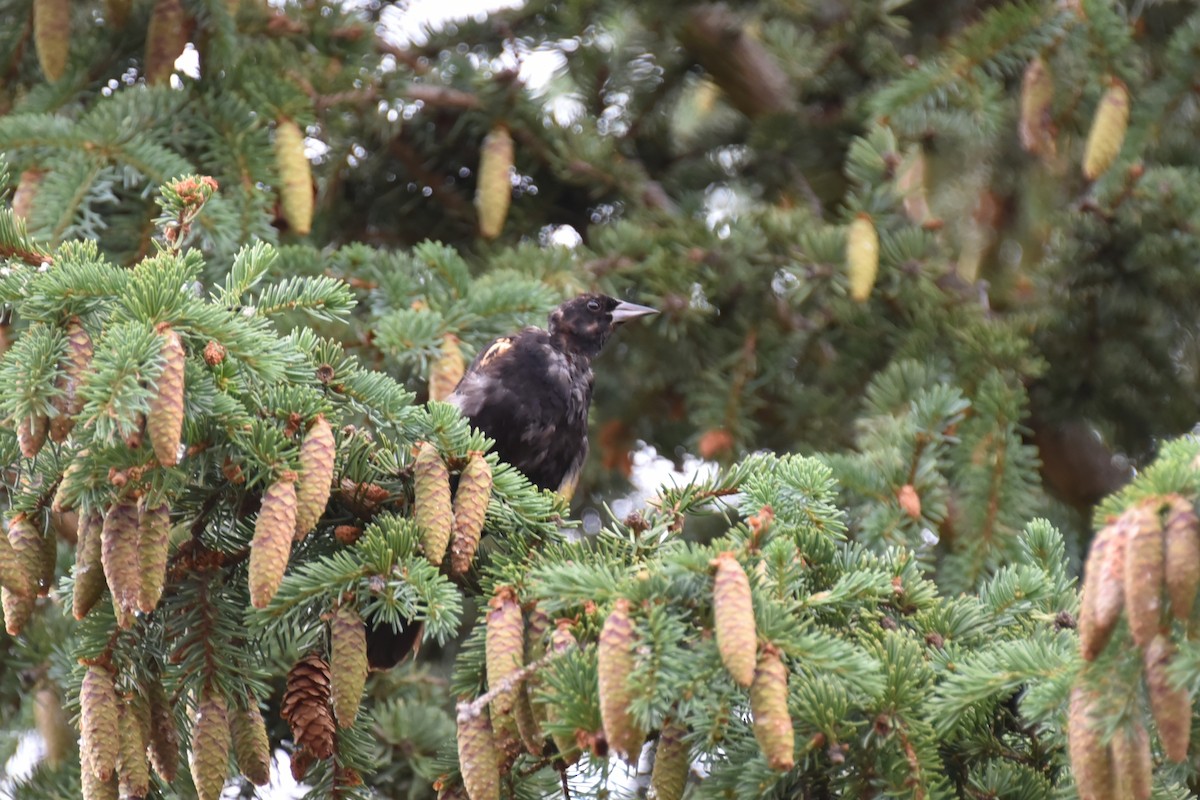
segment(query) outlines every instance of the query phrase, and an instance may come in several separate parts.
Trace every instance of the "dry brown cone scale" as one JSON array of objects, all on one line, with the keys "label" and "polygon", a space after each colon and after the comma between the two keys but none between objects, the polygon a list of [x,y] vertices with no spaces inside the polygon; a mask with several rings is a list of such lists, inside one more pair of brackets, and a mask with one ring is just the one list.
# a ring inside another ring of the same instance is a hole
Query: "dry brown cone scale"
[{"label": "dry brown cone scale", "polygon": [[331,677],[329,664],[318,655],[310,654],[299,660],[288,673],[286,688],[280,710],[281,717],[290,724],[294,741],[320,759],[327,759],[333,756],[335,748],[336,726],[331,705]]}]

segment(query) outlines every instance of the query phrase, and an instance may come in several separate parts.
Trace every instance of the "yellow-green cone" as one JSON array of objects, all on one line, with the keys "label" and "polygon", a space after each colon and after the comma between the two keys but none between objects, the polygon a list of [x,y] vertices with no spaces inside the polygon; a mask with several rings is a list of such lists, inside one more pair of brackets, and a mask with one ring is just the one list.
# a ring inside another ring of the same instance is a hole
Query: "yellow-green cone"
[{"label": "yellow-green cone", "polygon": [[1127,542],[1130,529],[1127,519],[1120,519],[1105,527],[1093,538],[1086,562],[1078,627],[1081,652],[1085,660],[1093,661],[1108,644],[1124,606],[1124,568]]},{"label": "yellow-green cone", "polygon": [[1169,504],[1164,525],[1165,571],[1165,583],[1173,617],[1183,623],[1189,620],[1200,583],[1200,521],[1192,504],[1178,494],[1167,497]]},{"label": "yellow-green cone", "polygon": [[81,759],[81,768],[82,800],[118,800],[119,796],[118,783],[116,775],[112,775],[108,780],[102,780],[96,777],[85,759]]},{"label": "yellow-green cone", "polygon": [[848,228],[846,256],[850,291],[850,296],[857,302],[865,302],[869,297],[877,278],[879,259],[879,238],[871,216],[860,212]]},{"label": "yellow-green cone", "polygon": [[82,681],[80,692],[81,753],[92,772],[100,781],[107,781],[113,776],[117,764],[119,748],[119,709],[112,676],[107,670],[97,666],[89,666]]},{"label": "yellow-green cone", "polygon": [[311,165],[305,153],[304,134],[295,122],[285,117],[280,117],[277,122],[274,148],[277,168],[281,179],[280,194],[284,215],[289,225],[296,234],[303,236],[310,232],[314,205]]},{"label": "yellow-green cone", "polygon": [[141,508],[138,547],[140,576],[141,578],[138,605],[141,611],[148,613],[156,608],[163,592],[168,558],[170,534],[170,507],[164,503],[151,508]]},{"label": "yellow-green cone", "polygon": [[1083,170],[1084,177],[1089,180],[1094,180],[1108,170],[1121,150],[1128,125],[1130,106],[1130,96],[1124,83],[1115,78],[1111,80],[1110,87],[1101,98],[1095,114],[1085,147]]},{"label": "yellow-green cone", "polygon": [[[489,602],[490,609],[486,618],[485,649],[488,691],[496,690],[507,679],[521,669],[524,652],[524,619],[512,587],[504,586],[499,588]],[[497,747],[505,752],[510,752],[514,747],[517,737],[516,719],[513,714],[516,692],[514,688],[497,693],[491,704],[491,719]]]},{"label": "yellow-green cone", "polygon": [[344,602],[334,614],[330,621],[331,660],[331,682],[332,704],[339,728],[350,728],[356,719],[368,671],[366,634],[365,625],[354,606]]},{"label": "yellow-green cone", "polygon": [[1165,577],[1164,541],[1160,518],[1153,506],[1144,504],[1128,510],[1123,516],[1129,520],[1130,530],[1126,549],[1124,583],[1126,613],[1131,635],[1137,645],[1144,648],[1158,632],[1162,617],[1162,600]]},{"label": "yellow-green cone", "polygon": [[688,748],[684,738],[688,730],[672,717],[664,722],[655,751],[655,761],[651,777],[651,787],[649,795],[650,800],[682,800],[689,769]]},{"label": "yellow-green cone", "polygon": [[265,608],[277,591],[287,566],[295,530],[296,496],[293,480],[290,474],[269,487],[263,497],[251,547],[249,567],[249,585],[252,604],[257,608]]},{"label": "yellow-green cone", "polygon": [[143,728],[128,700],[121,704],[120,715],[118,772],[120,796],[130,798],[142,798],[148,793],[150,782],[149,766],[146,755],[146,742]]},{"label": "yellow-green cone", "polygon": [[507,127],[501,124],[494,127],[483,140],[480,156],[475,201],[478,214],[480,235],[486,239],[493,239],[499,236],[503,228],[511,202],[512,192],[511,172],[514,161],[514,149],[512,137]]},{"label": "yellow-green cone", "polygon": [[599,636],[598,653],[598,669],[599,701],[603,728],[610,750],[627,761],[636,762],[644,740],[644,734],[638,727],[630,710],[634,694],[631,677],[635,664],[634,650],[635,640],[633,624],[630,617],[631,603],[624,598],[618,598],[612,611],[606,619]]},{"label": "yellow-green cone", "polygon": [[251,697],[246,708],[234,710],[231,715],[232,731],[232,744],[240,771],[249,780],[257,786],[267,786],[270,781],[270,744],[263,717],[256,701]]},{"label": "yellow-green cone", "polygon": [[450,575],[463,576],[469,571],[481,538],[492,487],[492,474],[490,466],[481,453],[473,452],[462,472],[453,503],[454,523],[450,547]]},{"label": "yellow-green cone", "polygon": [[444,401],[454,390],[464,374],[465,368],[465,362],[461,350],[459,338],[451,333],[446,333],[443,338],[440,354],[431,367],[429,381],[429,396],[430,400]]},{"label": "yellow-green cone", "polygon": [[33,0],[33,31],[35,47],[43,75],[52,83],[58,81],[65,72],[69,53],[69,45],[71,40],[70,23],[71,0]]},{"label": "yellow-green cone", "polygon": [[160,354],[163,365],[155,385],[147,418],[147,428],[157,460],[164,467],[174,466],[178,461],[184,415],[184,377],[186,362],[186,355],[179,334],[170,329],[164,329],[161,334],[163,341]]},{"label": "yellow-green cone", "polygon": [[1176,763],[1182,763],[1187,760],[1190,737],[1192,713],[1191,699],[1186,688],[1177,688],[1168,675],[1168,669],[1175,654],[1174,644],[1165,635],[1157,634],[1149,643],[1144,654],[1144,662],[1147,690],[1153,715],[1163,750],[1169,760]]},{"label": "yellow-green cone", "polygon": [[198,800],[219,800],[226,780],[231,739],[226,700],[216,691],[208,686],[201,695],[197,708],[192,733],[190,761],[190,770],[197,792]]},{"label": "yellow-green cone", "polygon": [[67,351],[62,364],[63,371],[56,385],[62,394],[54,398],[53,404],[58,413],[50,422],[50,438],[56,442],[63,442],[73,429],[75,418],[83,408],[83,399],[79,392],[79,388],[90,369],[94,351],[93,343],[88,333],[77,316],[73,316],[66,322]]},{"label": "yellow-green cone", "polygon": [[1094,718],[1096,697],[1084,687],[1077,686],[1072,690],[1067,727],[1070,762],[1080,800],[1115,800],[1112,764],[1109,751],[1103,742],[1099,726]]},{"label": "yellow-green cone", "polygon": [[74,577],[73,614],[77,620],[82,620],[95,605],[102,595],[106,585],[102,564],[101,546],[103,518],[98,510],[90,509],[81,513],[78,532]]},{"label": "yellow-green cone", "polygon": [[318,415],[311,426],[300,447],[300,467],[297,484],[297,504],[295,530],[297,540],[301,540],[313,529],[324,512],[330,496],[334,471],[336,447],[332,428],[324,416]]},{"label": "yellow-green cone", "polygon": [[139,526],[138,510],[135,500],[127,498],[116,502],[109,508],[104,520],[101,532],[101,559],[106,580],[112,594],[114,608],[122,628],[132,623],[132,613],[138,608],[138,598],[141,588],[138,552]]},{"label": "yellow-green cone", "polygon": [[716,568],[713,595],[713,609],[717,646],[723,662],[735,682],[747,688],[753,683],[756,663],[755,657],[757,638],[749,579],[733,553],[724,551],[713,561]]},{"label": "yellow-green cone", "polygon": [[414,465],[414,518],[421,532],[423,549],[428,560],[435,565],[441,565],[450,541],[454,523],[448,470],[436,448],[430,442],[423,442],[419,446]]},{"label": "yellow-green cone", "polygon": [[1020,98],[1019,135],[1022,147],[1029,153],[1044,157],[1054,156],[1056,149],[1051,111],[1054,94],[1054,85],[1053,78],[1044,60],[1039,56],[1030,61],[1024,73]]},{"label": "yellow-green cone", "polygon": [[459,759],[463,782],[470,800],[499,800],[499,760],[486,708],[474,713],[464,704],[459,710],[457,717],[457,739]]},{"label": "yellow-green cone", "polygon": [[788,674],[779,652],[774,646],[767,644],[762,649],[759,656],[754,680],[750,692],[755,736],[768,764],[772,769],[784,771],[792,769],[794,762],[794,731],[788,708]]},{"label": "yellow-green cone", "polygon": [[11,568],[6,570],[12,573],[4,583],[13,593],[31,597],[38,594],[44,571],[44,544],[41,535],[23,513],[17,513],[11,517],[8,525],[7,538],[12,554]]}]

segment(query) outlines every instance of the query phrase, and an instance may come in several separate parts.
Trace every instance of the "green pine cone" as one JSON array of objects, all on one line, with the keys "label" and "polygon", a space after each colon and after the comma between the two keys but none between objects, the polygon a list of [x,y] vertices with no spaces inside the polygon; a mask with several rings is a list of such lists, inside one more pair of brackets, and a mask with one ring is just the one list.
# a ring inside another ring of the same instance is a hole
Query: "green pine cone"
[{"label": "green pine cone", "polygon": [[82,620],[96,604],[102,595],[106,585],[102,564],[101,548],[103,517],[98,510],[88,509],[80,515],[77,539],[74,576],[73,615],[78,620]]},{"label": "green pine cone", "polygon": [[366,632],[365,626],[356,609],[350,603],[343,603],[334,614],[330,621],[331,651],[330,655],[332,704],[339,728],[350,728],[356,719],[368,671]]},{"label": "green pine cone", "polygon": [[165,503],[152,508],[142,507],[140,516],[138,546],[140,582],[138,606],[142,612],[149,613],[156,608],[163,592],[169,552],[170,534],[170,507]]},{"label": "green pine cone", "polygon": [[225,699],[211,687],[206,687],[197,706],[191,739],[190,769],[199,800],[219,800],[226,781],[231,740],[231,733]]},{"label": "green pine cone", "polygon": [[95,777],[101,781],[107,781],[114,776],[119,752],[119,709],[112,676],[107,670],[97,666],[89,666],[81,684],[80,697],[81,757],[85,759]]},{"label": "green pine cone", "polygon": [[315,526],[324,513],[330,496],[335,464],[336,445],[332,428],[324,416],[318,415],[311,426],[300,447],[300,467],[297,484],[297,504],[295,530],[297,540],[302,540]]},{"label": "green pine cone", "polygon": [[252,604],[257,608],[265,608],[277,591],[287,567],[295,531],[296,495],[293,481],[289,475],[271,485],[264,494],[251,545],[249,568],[249,585]]}]

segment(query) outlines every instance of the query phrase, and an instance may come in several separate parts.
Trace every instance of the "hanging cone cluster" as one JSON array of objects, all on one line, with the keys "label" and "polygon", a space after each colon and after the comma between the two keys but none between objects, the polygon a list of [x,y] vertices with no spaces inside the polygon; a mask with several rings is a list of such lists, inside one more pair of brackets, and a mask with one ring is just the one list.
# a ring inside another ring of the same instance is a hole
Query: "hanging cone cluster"
[{"label": "hanging cone cluster", "polygon": [[75,619],[82,620],[98,602],[106,586],[102,563],[101,547],[103,518],[98,510],[90,509],[80,514],[76,548],[76,555],[74,573],[73,612]]},{"label": "hanging cone cluster", "polygon": [[[524,619],[514,591],[511,587],[501,586],[489,602],[490,609],[486,618],[485,649],[488,691],[494,691],[523,667],[524,635]],[[497,693],[491,704],[491,717],[497,748],[508,754],[515,754],[518,733],[514,713],[517,686]]]},{"label": "hanging cone cluster", "polygon": [[1045,61],[1039,56],[1030,61],[1024,72],[1020,98],[1020,112],[1018,130],[1021,145],[1026,152],[1044,158],[1054,157],[1056,151],[1056,133],[1051,116],[1051,112],[1054,96],[1054,85],[1053,78]]},{"label": "hanging cone cluster", "polygon": [[879,241],[875,226],[870,216],[860,212],[848,228],[846,256],[851,297],[856,301],[862,303],[868,299],[876,281],[879,261]]},{"label": "hanging cone cluster", "polygon": [[1132,638],[1143,650],[1162,628],[1165,604],[1175,619],[1185,623],[1190,619],[1200,583],[1200,522],[1191,502],[1174,494],[1163,497],[1153,497],[1129,509],[1096,534],[1086,561],[1079,625],[1081,652],[1085,660],[1094,660],[1108,644],[1121,614],[1125,610]]},{"label": "hanging cone cluster", "polygon": [[121,704],[119,730],[120,739],[118,760],[119,790],[120,797],[135,798],[143,798],[148,793],[150,784],[150,775],[146,752],[146,740],[147,728],[132,698],[126,698]]},{"label": "hanging cone cluster", "polygon": [[465,371],[465,362],[461,350],[459,338],[450,332],[443,336],[439,357],[434,362],[430,370],[429,387],[429,400],[443,401],[453,393]]},{"label": "hanging cone cluster", "polygon": [[469,704],[460,704],[457,716],[457,740],[460,768],[465,789],[470,800],[499,800],[499,758],[486,708],[473,710]]},{"label": "hanging cone cluster", "polygon": [[664,721],[655,752],[655,760],[651,778],[651,792],[649,796],[653,800],[681,800],[685,789],[689,766],[689,753],[685,738],[687,731],[675,718]]},{"label": "hanging cone cluster", "polygon": [[189,765],[199,800],[219,800],[224,786],[228,768],[228,762],[231,745],[231,734],[226,701],[219,693],[210,687],[206,687],[198,702],[192,731],[191,750]]},{"label": "hanging cone cluster", "polygon": [[298,541],[303,539],[315,526],[325,511],[331,492],[335,464],[336,444],[332,428],[323,415],[318,415],[309,429],[300,447],[300,470],[298,476],[296,494],[295,534]]},{"label": "hanging cone cluster", "polygon": [[421,442],[414,463],[414,518],[421,532],[424,553],[431,563],[439,566],[442,562],[452,534],[454,519],[451,503],[451,494],[449,472],[434,445],[428,442]]},{"label": "hanging cone cluster", "polygon": [[461,474],[453,505],[453,532],[450,544],[450,576],[461,577],[469,571],[481,538],[492,489],[492,472],[491,467],[480,452],[472,452]]},{"label": "hanging cone cluster", "polygon": [[98,666],[89,666],[81,684],[80,695],[81,763],[100,781],[105,782],[113,778],[117,765],[119,740],[119,707],[111,673]]},{"label": "hanging cone cluster", "polygon": [[296,663],[288,673],[286,688],[280,710],[281,717],[289,723],[296,743],[305,748],[319,759],[328,759],[334,754],[336,729],[331,706],[331,687],[330,666],[325,660],[314,654],[309,654]]},{"label": "hanging cone cluster", "polygon": [[62,371],[55,384],[60,393],[53,398],[52,404],[57,414],[50,420],[49,433],[51,440],[60,443],[66,440],[74,426],[76,417],[83,409],[83,399],[79,391],[85,377],[90,370],[94,352],[93,342],[78,316],[72,316],[64,326],[67,342],[66,354],[60,365]]},{"label": "hanging cone cluster", "polygon": [[57,82],[65,72],[69,53],[70,33],[70,16],[71,4],[70,0],[33,0],[33,31],[35,48],[42,72],[49,82]]},{"label": "hanging cone cluster", "polygon": [[1109,749],[1104,743],[1099,728],[1094,718],[1098,699],[1092,691],[1078,685],[1071,693],[1067,727],[1069,755],[1073,774],[1080,800],[1115,800],[1112,762]]},{"label": "hanging cone cluster", "polygon": [[184,7],[181,0],[155,0],[150,18],[146,36],[145,63],[145,73],[147,84],[156,85],[167,81],[173,73],[175,61],[184,50],[188,42],[188,29]]},{"label": "hanging cone cluster", "polygon": [[101,559],[105,577],[112,594],[114,609],[121,628],[128,628],[132,623],[134,613],[137,609],[141,590],[141,577],[138,547],[139,531],[139,515],[136,501],[129,497],[113,503],[105,516],[101,532]]},{"label": "hanging cone cluster", "polygon": [[1115,780],[1114,793],[1115,797],[1133,800],[1149,800],[1152,793],[1152,776],[1153,762],[1148,733],[1139,722],[1135,721],[1115,733],[1109,745],[1110,749],[1113,776]]},{"label": "hanging cone cluster", "polygon": [[147,420],[147,428],[156,458],[164,468],[176,465],[181,444],[184,413],[184,377],[186,362],[186,356],[179,334],[167,327],[160,334],[163,340],[160,356],[163,366],[155,385]]},{"label": "hanging cone cluster", "polygon": [[233,748],[241,774],[257,786],[267,786],[270,781],[270,748],[268,735],[262,715],[257,703],[253,698],[249,698],[246,709],[235,709],[231,715],[231,730]]},{"label": "hanging cone cluster", "polygon": [[755,671],[756,629],[751,596],[751,589],[748,577],[733,552],[722,552],[711,564],[717,569],[714,580],[713,601],[714,625],[718,649],[723,663],[736,683],[747,688],[753,683]]},{"label": "hanging cone cluster", "polygon": [[331,690],[334,713],[340,728],[350,728],[356,719],[368,671],[366,632],[365,626],[357,610],[350,603],[343,603],[334,613],[330,621],[332,683]]},{"label": "hanging cone cluster", "polygon": [[1127,87],[1120,79],[1112,78],[1108,89],[1102,97],[1096,110],[1086,143],[1083,164],[1083,175],[1088,180],[1095,180],[1108,170],[1121,150],[1128,125],[1130,109],[1130,97]]},{"label": "hanging cone cluster", "polygon": [[511,202],[512,186],[510,175],[514,162],[514,147],[512,138],[507,127],[501,124],[491,130],[482,142],[475,200],[478,215],[480,235],[486,239],[495,239],[502,232]]},{"label": "hanging cone cluster", "polygon": [[754,723],[754,733],[763,754],[772,770],[788,771],[794,766],[794,731],[788,708],[788,674],[778,649],[768,643],[761,650],[751,691],[751,707]]},{"label": "hanging cone cluster", "polygon": [[138,607],[142,612],[149,613],[157,607],[164,588],[170,541],[170,507],[165,503],[150,507],[142,506],[139,519],[138,552],[138,560],[141,580],[139,590]]},{"label": "hanging cone cluster", "polygon": [[281,181],[280,192],[282,209],[289,226],[297,235],[305,236],[311,231],[314,203],[311,167],[305,152],[304,134],[295,122],[285,117],[280,117],[277,121],[276,133],[274,146],[276,163]]},{"label": "hanging cone cluster", "polygon": [[634,649],[635,641],[633,624],[630,615],[631,603],[624,598],[619,598],[603,624],[598,643],[598,672],[599,700],[603,730],[610,749],[626,761],[637,762],[645,736],[637,726],[630,709],[634,694],[631,678],[635,665]]},{"label": "hanging cone cluster", "polygon": [[294,536],[297,501],[294,482],[295,474],[288,471],[264,493],[251,544],[248,577],[252,605],[257,608],[265,608],[274,596],[281,582],[287,566]]}]

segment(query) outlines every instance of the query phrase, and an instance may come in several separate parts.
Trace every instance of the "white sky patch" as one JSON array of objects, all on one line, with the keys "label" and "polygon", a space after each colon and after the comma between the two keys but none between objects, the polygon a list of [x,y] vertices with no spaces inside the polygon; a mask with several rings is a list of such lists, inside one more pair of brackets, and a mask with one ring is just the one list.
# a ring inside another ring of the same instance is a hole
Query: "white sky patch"
[{"label": "white sky patch", "polygon": [[380,16],[385,40],[400,47],[410,45],[423,46],[429,42],[428,32],[442,30],[448,22],[471,19],[482,21],[492,11],[503,9],[517,8],[523,5],[523,0],[408,0],[410,2],[386,6]]}]

